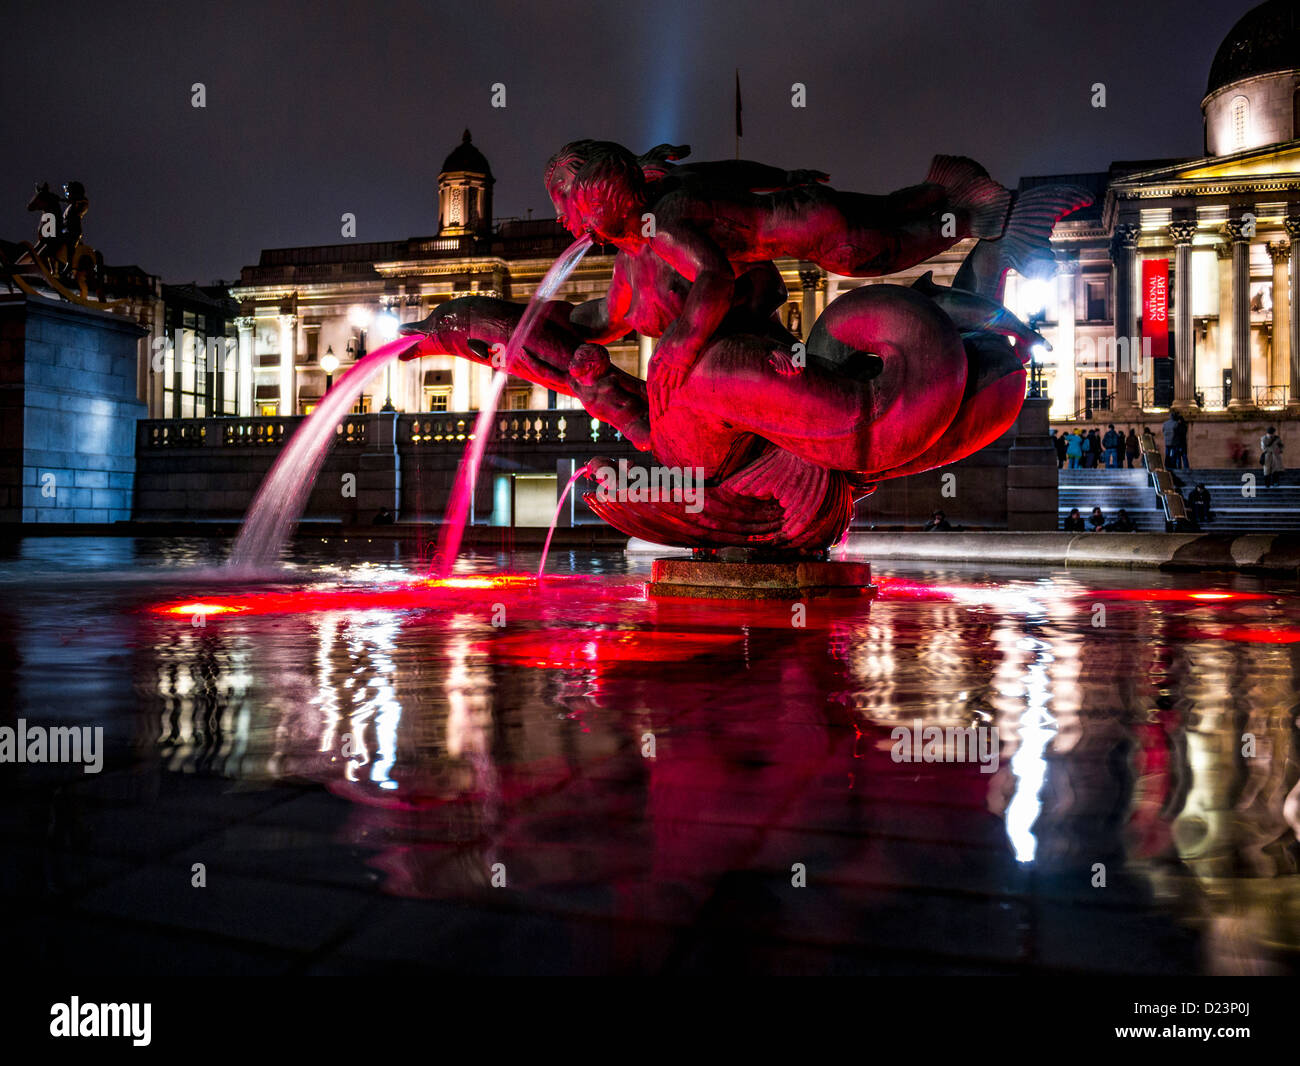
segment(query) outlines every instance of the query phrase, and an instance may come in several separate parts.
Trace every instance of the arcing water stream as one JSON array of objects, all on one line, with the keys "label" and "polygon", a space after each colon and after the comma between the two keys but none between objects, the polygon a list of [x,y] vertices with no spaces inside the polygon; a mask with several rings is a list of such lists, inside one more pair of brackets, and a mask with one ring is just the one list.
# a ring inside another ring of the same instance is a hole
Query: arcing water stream
[{"label": "arcing water stream", "polygon": [[[277,561],[291,533],[301,517],[326,454],[335,437],[337,428],[370,379],[381,369],[419,343],[421,337],[402,337],[378,348],[351,367],[327,393],[315,411],[301,425],[276,460],[249,509],[229,559],[229,567],[244,571],[268,567]],[[543,278],[505,348],[475,424],[474,433],[461,464],[445,516],[435,566],[440,577],[448,576],[454,568],[478,473],[510,366],[547,302],[579,262],[592,243],[589,235],[576,240],[556,261]]]},{"label": "arcing water stream", "polygon": [[229,559],[229,567],[245,571],[268,567],[276,563],[287,540],[301,517],[325,456],[336,435],[338,423],[345,417],[371,378],[391,360],[395,359],[418,343],[418,337],[403,337],[382,346],[355,363],[325,395],[317,408],[300,426],[278,457],[259,489],[247,514]]},{"label": "arcing water stream", "polygon": [[459,551],[477,479],[499,400],[509,375],[508,370],[547,302],[580,261],[593,242],[589,235],[576,240],[555,262],[541,281],[518,325],[512,333],[493,376],[488,395],[481,404],[472,439],[461,462],[444,519],[434,566],[436,576],[445,578],[451,575]]}]

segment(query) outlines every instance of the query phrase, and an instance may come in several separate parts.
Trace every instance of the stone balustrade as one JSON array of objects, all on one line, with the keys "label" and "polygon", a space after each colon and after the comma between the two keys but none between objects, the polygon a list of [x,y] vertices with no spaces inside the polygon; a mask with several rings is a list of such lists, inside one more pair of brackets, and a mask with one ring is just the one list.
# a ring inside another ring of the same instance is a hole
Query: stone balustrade
[{"label": "stone balustrade", "polygon": [[[291,437],[304,417],[229,417],[141,420],[138,431],[138,445],[141,450],[219,447],[277,448]],[[613,427],[580,410],[552,410],[499,411],[494,419],[493,442],[500,445],[567,444],[585,446],[622,442],[622,435]],[[401,448],[461,450],[473,438],[478,412],[433,412],[396,415],[396,439]],[[375,412],[361,415],[351,414],[337,425],[336,445],[364,445],[384,441],[385,437],[378,429],[381,419],[392,421],[392,413]]]}]

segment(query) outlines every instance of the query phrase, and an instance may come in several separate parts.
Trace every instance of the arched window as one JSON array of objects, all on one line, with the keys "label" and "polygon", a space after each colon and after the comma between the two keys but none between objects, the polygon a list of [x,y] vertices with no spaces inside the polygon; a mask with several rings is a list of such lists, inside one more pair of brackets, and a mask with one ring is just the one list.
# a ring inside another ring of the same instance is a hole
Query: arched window
[{"label": "arched window", "polygon": [[1239,150],[1246,147],[1249,115],[1249,100],[1243,96],[1237,96],[1231,104],[1232,140],[1234,150]]}]

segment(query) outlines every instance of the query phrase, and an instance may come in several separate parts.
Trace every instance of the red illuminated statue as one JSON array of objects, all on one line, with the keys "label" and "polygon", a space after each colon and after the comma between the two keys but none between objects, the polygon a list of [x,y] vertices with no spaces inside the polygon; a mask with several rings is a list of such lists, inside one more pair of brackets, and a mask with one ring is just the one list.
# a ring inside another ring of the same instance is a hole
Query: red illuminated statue
[{"label": "red illuminated statue", "polygon": [[[1015,197],[967,158],[937,157],[926,182],[884,197],[839,192],[816,171],[787,171],[743,161],[677,165],[688,150],[665,145],[639,158],[614,143],[572,143],[551,159],[546,184],[566,228],[618,247],[613,277],[606,297],[577,307],[553,301],[524,342],[510,372],[573,397],[664,466],[703,470],[703,509],[668,500],[621,502],[588,495],[592,509],[623,532],[662,544],[704,548],[738,545],[818,553],[837,542],[848,528],[854,502],[879,481],[952,463],[991,442],[1011,427],[1021,408],[1030,345],[1043,340],[1000,304],[1007,269],[1033,275],[1052,265],[1048,238],[1057,219],[1091,201],[1085,191],[1048,186]],[[829,304],[801,344],[776,319],[787,293],[772,260],[795,257],[848,277],[879,276],[912,266],[968,237],[980,238],[950,287],[935,285],[928,274],[911,287],[875,284],[850,290]],[[402,331],[426,336],[404,359],[445,352],[489,364],[493,346],[506,343],[525,309],[507,301],[465,296]],[[633,331],[660,338],[646,383],[614,367],[602,345]]]}]

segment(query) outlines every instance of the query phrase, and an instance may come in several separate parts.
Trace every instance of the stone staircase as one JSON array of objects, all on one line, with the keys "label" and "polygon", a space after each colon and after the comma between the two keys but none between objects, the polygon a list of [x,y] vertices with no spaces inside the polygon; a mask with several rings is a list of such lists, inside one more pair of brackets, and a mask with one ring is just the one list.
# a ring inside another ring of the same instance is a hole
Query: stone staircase
[{"label": "stone staircase", "polygon": [[1108,521],[1113,519],[1121,507],[1127,510],[1139,531],[1165,532],[1165,524],[1159,500],[1145,469],[1081,469],[1060,469],[1058,485],[1058,529],[1072,508],[1077,507],[1086,522],[1093,506],[1100,506]]},{"label": "stone staircase", "polygon": [[[1259,468],[1233,469],[1180,470],[1171,472],[1181,484],[1184,497],[1188,497],[1197,483],[1204,483],[1211,495],[1214,518],[1202,527],[1206,533],[1265,533],[1300,531],[1300,476],[1291,470],[1283,474],[1283,484],[1265,490]],[[1109,522],[1121,507],[1125,508],[1141,531],[1164,532],[1165,524],[1157,495],[1145,469],[1094,469],[1059,470],[1058,516],[1062,521],[1073,507],[1078,507],[1085,520],[1094,506],[1100,506]],[[1242,474],[1255,474],[1255,497],[1242,496]]]}]

